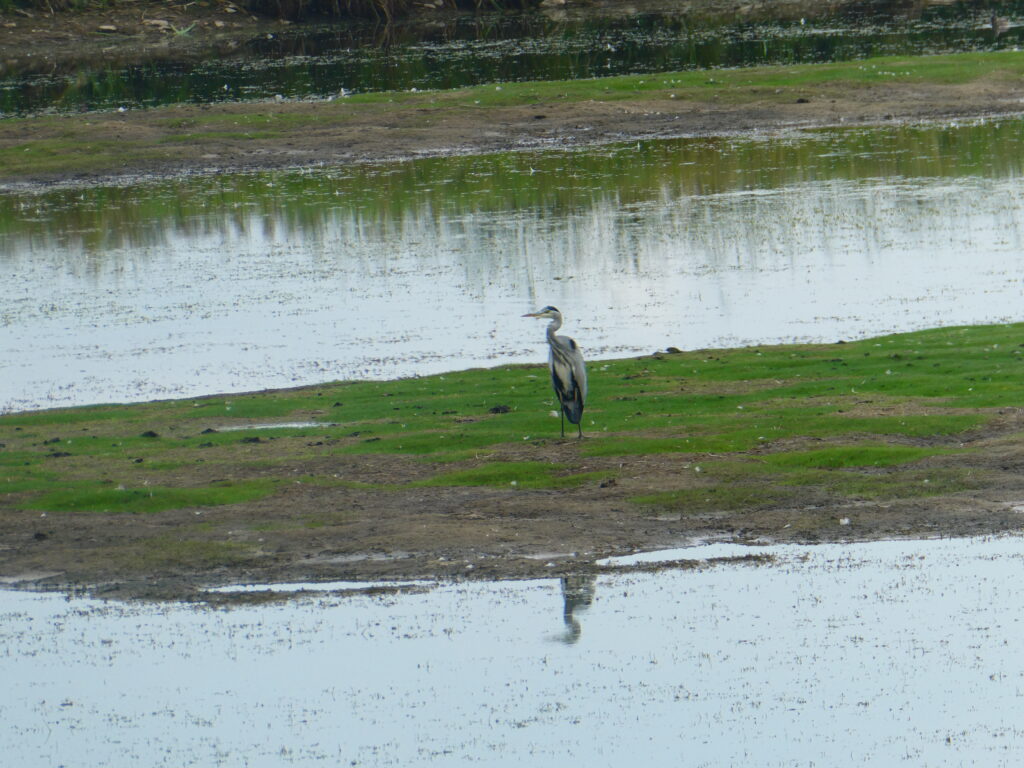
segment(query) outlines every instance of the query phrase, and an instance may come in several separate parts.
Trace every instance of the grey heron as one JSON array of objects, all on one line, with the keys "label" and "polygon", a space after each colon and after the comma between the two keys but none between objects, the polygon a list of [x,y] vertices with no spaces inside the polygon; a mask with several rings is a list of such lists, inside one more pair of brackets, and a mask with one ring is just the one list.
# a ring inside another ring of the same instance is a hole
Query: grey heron
[{"label": "grey heron", "polygon": [[562,326],[562,316],[559,310],[552,306],[547,306],[540,310],[522,316],[551,319],[545,332],[550,349],[549,366],[554,390],[559,401],[562,419],[561,424],[561,432],[564,439],[564,424],[566,418],[578,427],[578,437],[582,438],[581,420],[587,393],[587,378],[582,352],[574,339],[554,333]]}]

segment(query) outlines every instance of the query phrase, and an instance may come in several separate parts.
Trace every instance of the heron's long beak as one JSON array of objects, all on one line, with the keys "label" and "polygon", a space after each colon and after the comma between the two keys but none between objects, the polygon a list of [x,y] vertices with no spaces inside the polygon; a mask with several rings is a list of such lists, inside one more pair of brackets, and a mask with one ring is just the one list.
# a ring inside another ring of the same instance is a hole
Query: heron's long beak
[{"label": "heron's long beak", "polygon": [[522,317],[538,317],[541,315],[538,313],[529,313],[522,315]]}]

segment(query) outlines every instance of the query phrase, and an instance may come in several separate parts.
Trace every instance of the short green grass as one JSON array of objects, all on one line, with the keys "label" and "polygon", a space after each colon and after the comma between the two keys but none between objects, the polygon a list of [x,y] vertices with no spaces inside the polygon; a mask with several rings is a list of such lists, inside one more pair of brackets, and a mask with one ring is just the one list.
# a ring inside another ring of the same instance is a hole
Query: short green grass
[{"label": "short green grass", "polygon": [[209,507],[255,500],[271,494],[274,489],[274,483],[265,481],[252,481],[240,483],[222,483],[200,488],[155,486],[128,488],[123,486],[90,488],[88,482],[76,483],[35,494],[24,506],[29,509],[62,512],[86,512],[107,513],[130,512],[136,514],[195,507]]},{"label": "short green grass", "polygon": [[715,98],[738,102],[767,98],[791,101],[793,89],[857,87],[904,82],[917,83],[962,84],[989,76],[1018,77],[1024,74],[1024,56],[1014,50],[921,56],[887,56],[854,61],[798,65],[778,65],[710,71],[701,70],[556,81],[491,84],[445,92],[385,93],[361,94],[346,100],[347,104],[404,104],[444,106],[462,106],[479,109],[501,106],[516,106],[546,101],[569,102],[623,100],[641,96],[701,100]]},{"label": "short green grass", "polygon": [[806,451],[798,451],[765,455],[762,460],[770,466],[785,469],[841,469],[857,467],[888,467],[918,460],[926,457],[951,452],[945,449],[894,445],[858,443]]},{"label": "short green grass", "polygon": [[[638,504],[723,508],[779,502],[795,489],[820,488],[826,495],[879,498],[952,492],[978,482],[950,469],[969,434],[997,418],[999,409],[1024,404],[1024,324],[936,329],[846,343],[696,351],[590,363],[590,394],[583,424],[586,439],[561,441],[547,374],[543,366],[507,366],[384,382],[329,382],[318,387],[119,406],[114,405],[0,415],[0,508],[72,514],[101,512],[134,514],[232,504],[279,496],[296,483],[382,493],[408,486],[489,486],[508,490],[588,488],[618,476],[634,457],[647,456],[680,468],[677,488],[635,497]],[[329,468],[362,456],[401,459],[393,474],[368,481]],[[268,422],[292,423],[284,429],[245,429]],[[545,457],[552,446],[559,446],[558,462]],[[706,470],[696,481],[691,464]],[[400,466],[418,468],[404,476]]]}]

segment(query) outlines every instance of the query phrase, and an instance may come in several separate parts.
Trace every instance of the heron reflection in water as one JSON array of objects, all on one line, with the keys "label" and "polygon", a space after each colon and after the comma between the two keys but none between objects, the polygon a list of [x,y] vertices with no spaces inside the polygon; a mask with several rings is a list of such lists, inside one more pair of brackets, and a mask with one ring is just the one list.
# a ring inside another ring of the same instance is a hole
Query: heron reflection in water
[{"label": "heron reflection in water", "polygon": [[997,39],[1007,32],[1013,25],[1007,17],[1000,17],[994,12],[993,12],[990,19],[990,26],[993,32],[993,37]]},{"label": "heron reflection in water", "polygon": [[574,644],[579,640],[583,628],[574,613],[587,609],[592,603],[594,598],[596,583],[596,576],[589,574],[573,574],[562,577],[561,585],[564,604],[563,611],[563,619],[566,629],[565,635],[560,639],[567,644]]}]

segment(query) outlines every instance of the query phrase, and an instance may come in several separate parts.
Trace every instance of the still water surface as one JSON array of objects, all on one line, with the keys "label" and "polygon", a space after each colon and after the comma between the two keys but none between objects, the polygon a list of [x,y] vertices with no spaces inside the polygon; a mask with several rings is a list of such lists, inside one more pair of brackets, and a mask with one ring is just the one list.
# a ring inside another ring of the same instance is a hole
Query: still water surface
[{"label": "still water surface", "polygon": [[942,325],[1020,320],[1023,312],[1021,276],[1024,272],[1024,123],[1009,121],[783,135],[762,139],[698,139],[633,143],[585,150],[517,153],[301,172],[189,178],[150,183],[0,196],[0,410],[244,391],[341,379],[387,378],[546,359],[542,329],[521,314],[547,304],[558,306],[590,359],[647,353],[673,345],[683,349],[799,341],[830,341]]},{"label": "still water surface", "polygon": [[522,766],[608,765],[701,766],[1020,765],[1024,757],[1024,590],[1024,539],[1003,538],[757,548],[777,559],[769,565],[721,564],[696,570],[603,575],[566,593],[559,580],[450,584],[397,595],[306,595],[281,603],[218,609],[176,604],[112,603],[44,594],[0,592],[0,739],[11,766],[88,768],[116,761],[155,767],[319,765],[394,766]]}]

